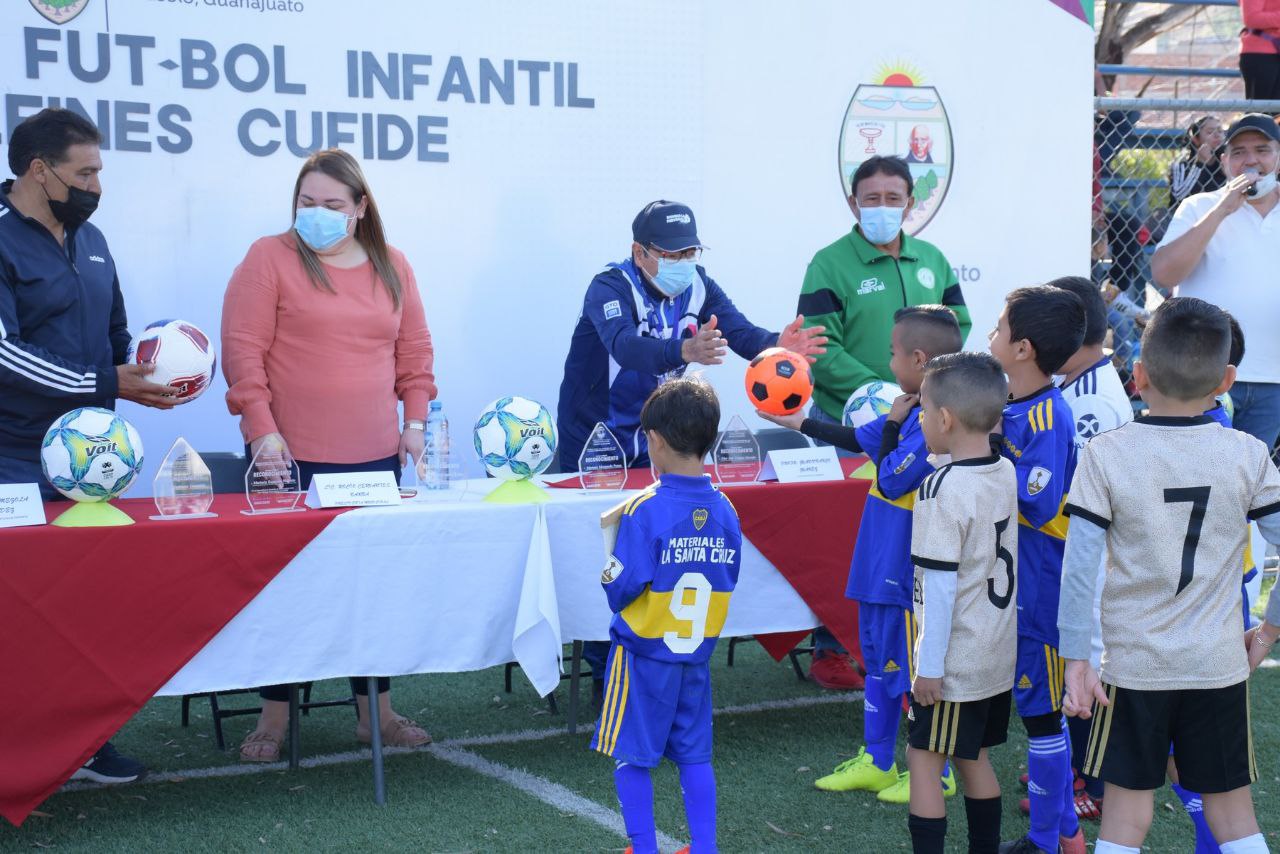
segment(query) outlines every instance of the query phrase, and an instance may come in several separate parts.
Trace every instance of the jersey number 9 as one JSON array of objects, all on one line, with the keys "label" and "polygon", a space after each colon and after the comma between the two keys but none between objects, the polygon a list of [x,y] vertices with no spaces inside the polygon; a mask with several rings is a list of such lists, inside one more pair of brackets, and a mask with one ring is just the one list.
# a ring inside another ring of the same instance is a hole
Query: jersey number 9
[{"label": "jersey number 9", "polygon": [[712,598],[712,585],[702,573],[685,572],[674,585],[669,606],[670,613],[677,621],[690,623],[688,635],[681,631],[665,631],[664,636],[665,645],[675,654],[691,654],[697,650],[705,639],[707,617]]}]

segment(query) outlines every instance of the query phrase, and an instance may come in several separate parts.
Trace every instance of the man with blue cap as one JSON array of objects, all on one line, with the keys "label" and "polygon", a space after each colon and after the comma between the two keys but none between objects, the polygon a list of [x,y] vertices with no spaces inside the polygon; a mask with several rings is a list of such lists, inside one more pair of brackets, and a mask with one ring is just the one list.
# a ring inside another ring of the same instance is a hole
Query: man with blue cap
[{"label": "man with blue cap", "polygon": [[629,259],[607,265],[589,284],[565,364],[558,409],[560,471],[577,471],[580,454],[595,424],[603,422],[622,445],[628,467],[644,467],[649,463],[645,436],[639,428],[641,407],[662,380],[682,375],[689,364],[720,365],[728,348],[749,361],[764,349],[779,346],[811,358],[825,352],[824,327],[803,328],[803,317],[797,317],[780,334],[754,325],[739,310],[699,263],[703,250],[692,209],[675,201],[659,200],[646,205],[632,223],[633,241]]},{"label": "man with blue cap", "polygon": [[[798,316],[778,334],[750,323],[699,263],[704,248],[698,236],[693,211],[684,204],[660,199],[645,206],[634,219],[630,258],[607,265],[589,284],[566,361],[558,404],[559,456],[561,472],[577,472],[579,457],[596,423],[604,423],[621,445],[629,468],[649,465],[646,437],[640,429],[640,414],[645,401],[664,379],[681,376],[690,364],[714,365],[722,363],[727,348],[749,361],[764,349],[779,346],[811,359],[825,352],[823,326],[803,328],[804,316]],[[593,699],[600,704],[608,642],[586,642],[583,657],[593,667]]]}]

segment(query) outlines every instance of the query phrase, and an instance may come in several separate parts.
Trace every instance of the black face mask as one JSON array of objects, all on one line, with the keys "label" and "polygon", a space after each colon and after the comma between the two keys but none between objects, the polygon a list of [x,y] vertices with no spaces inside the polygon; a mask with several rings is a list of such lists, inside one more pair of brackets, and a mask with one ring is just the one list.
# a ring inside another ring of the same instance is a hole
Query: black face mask
[{"label": "black face mask", "polygon": [[46,162],[50,172],[68,189],[68,200],[55,200],[48,196],[47,188],[45,191],[50,209],[55,218],[66,226],[74,228],[88,220],[97,209],[101,194],[68,185],[57,175],[52,166]]}]

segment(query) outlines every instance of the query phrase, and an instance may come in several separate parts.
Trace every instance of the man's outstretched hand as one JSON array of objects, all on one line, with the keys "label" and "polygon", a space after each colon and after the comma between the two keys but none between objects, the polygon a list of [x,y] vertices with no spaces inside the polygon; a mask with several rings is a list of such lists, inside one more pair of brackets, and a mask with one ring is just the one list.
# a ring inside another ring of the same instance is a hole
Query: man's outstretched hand
[{"label": "man's outstretched hand", "polygon": [[825,353],[828,339],[825,335],[825,326],[804,327],[804,315],[798,315],[795,319],[782,330],[778,337],[776,346],[789,350],[799,355],[807,357],[809,362],[815,362],[817,356]]}]

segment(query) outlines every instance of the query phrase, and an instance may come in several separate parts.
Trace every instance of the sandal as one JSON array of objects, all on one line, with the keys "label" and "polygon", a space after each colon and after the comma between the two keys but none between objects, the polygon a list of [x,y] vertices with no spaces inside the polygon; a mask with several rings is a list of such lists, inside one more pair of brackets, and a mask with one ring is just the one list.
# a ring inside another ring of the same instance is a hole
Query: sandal
[{"label": "sandal", "polygon": [[[432,743],[432,739],[428,732],[415,722],[407,718],[397,716],[384,723],[381,728],[383,747],[417,747]],[[367,723],[358,723],[356,730],[356,739],[363,744],[371,744],[371,731]]]},{"label": "sandal", "polygon": [[256,730],[248,735],[242,743],[240,749],[240,762],[268,763],[280,761],[280,751],[284,741],[284,736],[260,730]]}]

